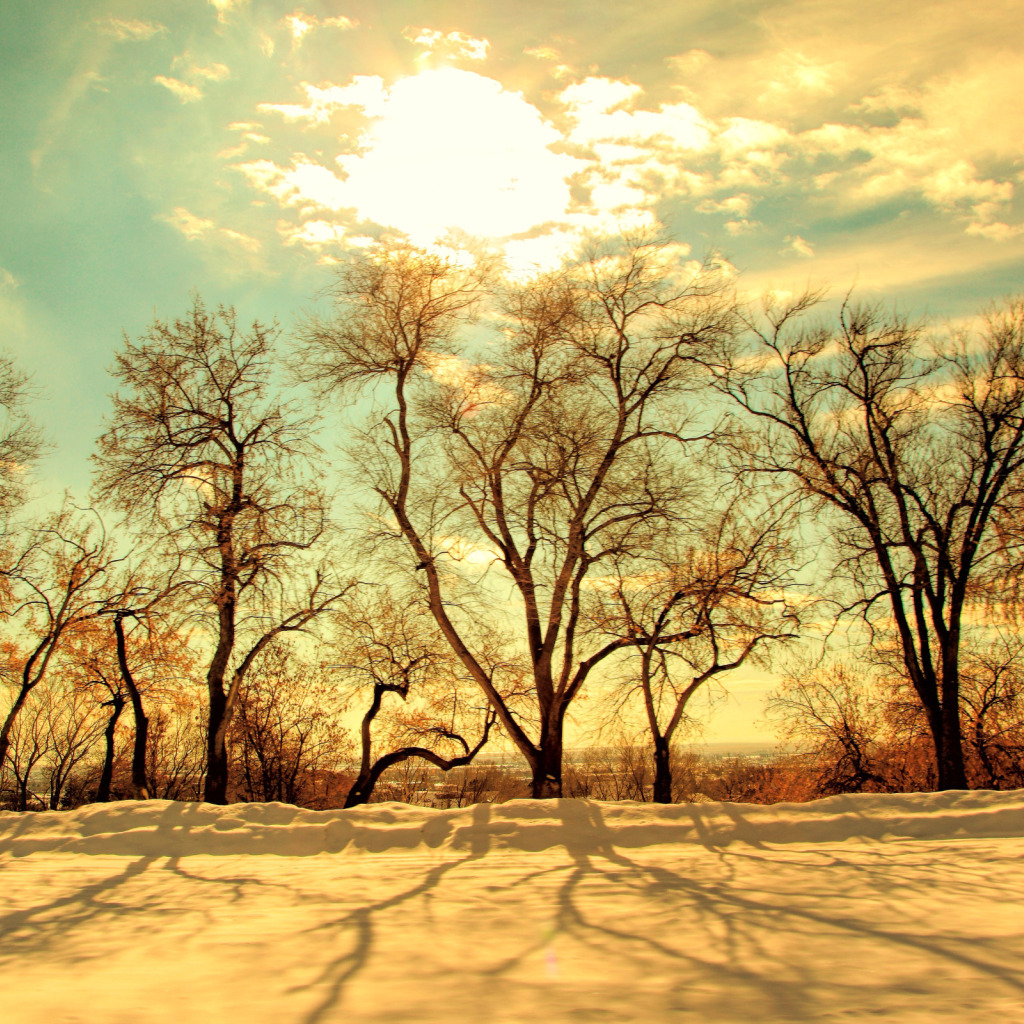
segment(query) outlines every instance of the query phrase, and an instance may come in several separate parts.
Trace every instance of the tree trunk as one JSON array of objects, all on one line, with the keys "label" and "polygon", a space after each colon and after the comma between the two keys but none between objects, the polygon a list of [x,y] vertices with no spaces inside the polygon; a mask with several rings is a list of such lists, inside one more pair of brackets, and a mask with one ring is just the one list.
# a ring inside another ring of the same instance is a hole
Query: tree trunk
[{"label": "tree trunk", "polygon": [[211,681],[209,685],[209,717],[207,735],[207,770],[203,798],[207,803],[227,805],[228,765],[226,746],[226,721],[227,699],[223,686]]},{"label": "tree trunk", "polygon": [[134,797],[138,800],[149,799],[151,794],[147,774],[148,718],[144,712],[137,690],[132,695],[133,713],[135,724],[135,733],[133,746],[132,769],[132,782]]},{"label": "tree trunk", "polygon": [[123,618],[134,613],[122,611],[114,615],[114,624],[118,659],[121,676],[129,692],[135,725],[135,731],[132,761],[132,782],[134,798],[138,800],[148,799],[150,795],[146,771],[147,763],[148,718],[145,714],[140,693],[128,664]]},{"label": "tree trunk", "polygon": [[655,769],[652,798],[653,802],[667,804],[672,803],[672,774],[669,745],[663,737],[656,736],[654,742],[654,765]]},{"label": "tree trunk", "polygon": [[538,799],[562,798],[562,749],[561,716],[550,716],[557,719],[553,722],[545,721],[542,726],[540,743],[529,763],[532,772],[531,787],[531,798]]},{"label": "tree trunk", "polygon": [[942,756],[938,765],[940,790],[958,789],[966,790],[968,786],[966,773],[960,712],[960,685],[958,663],[959,650],[955,649],[943,658],[942,695],[942,727],[943,733]]},{"label": "tree trunk", "polygon": [[938,790],[966,790],[968,786],[963,752],[962,735],[957,705],[953,705],[952,714],[947,713],[947,708],[943,707],[941,747],[937,744]]},{"label": "tree trunk", "polygon": [[105,752],[103,765],[96,797],[97,802],[109,802],[113,771],[113,767],[115,752],[115,735],[117,722],[125,704],[124,696],[118,693],[114,695],[111,701],[112,711],[104,731],[105,743]]}]

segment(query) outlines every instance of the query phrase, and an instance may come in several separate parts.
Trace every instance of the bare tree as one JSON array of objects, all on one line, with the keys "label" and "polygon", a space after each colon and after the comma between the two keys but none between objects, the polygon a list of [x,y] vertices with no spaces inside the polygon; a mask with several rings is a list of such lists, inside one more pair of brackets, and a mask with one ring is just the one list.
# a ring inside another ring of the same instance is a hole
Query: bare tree
[{"label": "bare tree", "polygon": [[265,649],[249,673],[247,686],[240,696],[231,734],[239,788],[245,799],[255,801],[280,801],[307,807],[326,807],[332,785],[351,756],[352,742],[341,721],[347,704],[324,670],[277,643]]},{"label": "bare tree", "polygon": [[160,697],[166,687],[160,681],[192,673],[195,657],[177,614],[171,614],[169,600],[175,596],[176,584],[145,584],[140,576],[132,576],[133,584],[122,600],[114,602],[103,614],[112,622],[113,629],[98,618],[71,638],[62,658],[72,673],[78,686],[98,691],[102,705],[109,708],[104,765],[96,797],[97,802],[108,801],[113,777],[117,725],[124,707],[131,706],[133,726],[131,765],[131,790],[136,800],[150,797],[147,775],[149,718],[143,701],[147,697]]},{"label": "bare tree", "polygon": [[693,696],[709,682],[737,669],[775,645],[797,639],[801,600],[793,594],[792,553],[781,524],[786,514],[763,509],[759,516],[739,512],[740,504],[752,507],[753,495],[745,494],[717,512],[709,510],[701,523],[680,537],[654,565],[653,552],[643,573],[618,572],[607,590],[602,610],[601,628],[613,635],[638,638],[630,661],[637,665],[638,683],[654,751],[653,801],[667,803],[673,801],[672,746]]},{"label": "bare tree", "polygon": [[[592,640],[580,634],[587,578],[600,573],[613,555],[645,546],[655,533],[669,528],[681,485],[674,467],[688,429],[684,397],[696,386],[698,358],[733,329],[733,304],[711,268],[681,263],[674,248],[644,241],[598,249],[563,271],[506,291],[503,323],[478,363],[469,358],[459,331],[483,295],[485,281],[461,263],[401,245],[379,246],[341,269],[334,317],[309,324],[304,372],[328,391],[372,390],[378,407],[355,455],[383,505],[384,516],[422,578],[424,595],[437,624],[465,672],[482,688],[499,721],[530,766],[534,797],[560,795],[564,717],[594,668],[637,637]],[[502,685],[478,654],[471,632],[485,605],[508,604],[529,666],[531,708],[513,707],[502,695]],[[479,604],[475,609],[468,583],[474,582]]]},{"label": "bare tree", "polygon": [[884,723],[884,700],[862,675],[840,663],[822,667],[801,662],[787,673],[782,687],[769,696],[768,713],[779,722],[788,740],[798,742],[810,756],[813,762],[815,794],[825,796],[850,792],[890,790],[882,746]]},{"label": "bare tree", "polygon": [[767,480],[788,481],[839,546],[836,576],[854,596],[843,603],[840,615],[857,611],[875,639],[895,638],[906,675],[929,721],[940,789],[966,788],[961,718],[960,652],[969,604],[997,590],[1000,541],[993,525],[1004,501],[1019,484],[1024,457],[1024,301],[1017,300],[987,317],[979,332],[929,340],[923,327],[873,308],[844,305],[836,326],[805,326],[802,317],[817,297],[808,295],[784,307],[766,305],[764,325],[751,323],[750,345],[723,357],[717,385],[754,420],[759,439],[735,446],[738,468]]},{"label": "bare tree", "polygon": [[[389,589],[380,588],[371,594],[349,602],[338,618],[339,639],[331,647],[345,661],[334,666],[350,679],[349,691],[355,701],[369,692],[369,701],[360,720],[359,771],[345,799],[346,808],[367,802],[385,771],[416,758],[446,772],[470,764],[487,742],[496,719],[492,708],[473,706],[479,702],[479,690],[462,674],[426,605],[401,600]],[[497,676],[496,651],[478,648],[478,655],[492,679]],[[471,740],[466,738],[471,727],[478,734]],[[389,695],[394,703],[389,709],[384,707]]]},{"label": "bare tree", "polygon": [[209,631],[212,644],[206,674],[209,703],[205,800],[226,803],[228,781],[227,732],[245,675],[260,651],[278,636],[307,628],[349,589],[321,566],[309,564],[310,553],[323,538],[327,523],[327,500],[315,476],[319,451],[311,440],[314,418],[272,396],[275,330],[255,321],[247,331],[239,329],[233,309],[208,312],[198,297],[186,317],[170,322],[157,320],[137,343],[126,338],[113,370],[123,389],[114,396],[114,414],[95,457],[100,498],[119,507],[128,520],[162,539],[169,555],[181,568],[179,577],[197,617]]},{"label": "bare tree", "polygon": [[967,646],[962,659],[961,701],[970,779],[980,787],[994,789],[1019,788],[1024,782],[1024,654],[1024,646],[1019,639],[992,637],[986,645],[976,643]]},{"label": "bare tree", "polygon": [[7,575],[13,602],[3,616],[11,641],[8,671],[18,679],[13,701],[0,730],[0,765],[6,758],[11,730],[30,693],[43,681],[59,652],[81,631],[123,601],[127,584],[120,571],[121,567],[101,523],[93,513],[83,513],[68,504],[29,533],[28,540]]},{"label": "bare tree", "polygon": [[0,792],[2,804],[14,810],[23,811],[30,809],[37,801],[40,807],[45,808],[45,802],[32,791],[33,777],[38,776],[41,764],[49,752],[52,742],[44,715],[32,713],[30,697],[28,713],[21,714],[14,720],[8,733],[8,743],[4,759],[0,764]]},{"label": "bare tree", "polygon": [[17,507],[24,498],[28,467],[42,454],[45,446],[40,431],[28,415],[25,407],[33,393],[29,378],[19,370],[10,356],[0,354],[0,515],[5,515]]},{"label": "bare tree", "polygon": [[88,761],[103,731],[104,723],[88,693],[71,685],[58,691],[50,690],[45,691],[42,711],[45,718],[50,740],[48,753],[42,761],[48,784],[48,806],[50,810],[58,810],[73,776],[83,763]]},{"label": "bare tree", "polygon": [[147,787],[151,797],[156,799],[197,800],[201,799],[207,730],[200,694],[192,692],[190,687],[176,686],[172,688],[164,688],[161,700],[149,716],[150,728],[147,749]]}]

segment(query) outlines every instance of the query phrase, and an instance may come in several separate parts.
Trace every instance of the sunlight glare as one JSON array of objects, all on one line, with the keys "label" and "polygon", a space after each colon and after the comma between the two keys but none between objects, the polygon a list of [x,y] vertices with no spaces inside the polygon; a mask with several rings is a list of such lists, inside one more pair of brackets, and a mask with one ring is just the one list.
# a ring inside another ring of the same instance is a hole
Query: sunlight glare
[{"label": "sunlight glare", "polygon": [[448,67],[427,71],[399,81],[390,89],[362,153],[337,158],[347,177],[343,187],[349,201],[366,218],[401,229],[419,244],[427,244],[451,227],[482,237],[503,237],[525,231],[545,221],[563,218],[570,199],[566,178],[577,168],[575,159],[552,152],[547,146],[561,137],[520,94],[504,90],[498,81],[467,71]]}]

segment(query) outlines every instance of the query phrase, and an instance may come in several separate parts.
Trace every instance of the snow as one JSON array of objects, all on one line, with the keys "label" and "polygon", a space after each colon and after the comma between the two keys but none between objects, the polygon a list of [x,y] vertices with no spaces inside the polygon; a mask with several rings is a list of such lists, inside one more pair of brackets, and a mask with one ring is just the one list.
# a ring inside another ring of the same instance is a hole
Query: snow
[{"label": "snow", "polygon": [[0,1018],[7,1024],[130,1024],[378,1022],[778,1022],[1006,1022],[1024,1019],[1024,793],[959,793],[840,797],[803,805],[700,804],[671,806],[560,800],[433,810],[390,803],[347,811],[311,812],[280,804],[217,806],[160,801],[95,805],[63,813],[0,814]]}]

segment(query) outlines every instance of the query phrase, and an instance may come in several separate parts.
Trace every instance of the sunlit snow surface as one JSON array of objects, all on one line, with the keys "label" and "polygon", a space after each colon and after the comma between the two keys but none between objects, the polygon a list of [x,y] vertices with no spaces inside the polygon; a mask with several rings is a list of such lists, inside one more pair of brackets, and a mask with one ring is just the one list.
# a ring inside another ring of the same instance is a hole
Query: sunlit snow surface
[{"label": "sunlit snow surface", "polygon": [[842,797],[807,805],[704,804],[667,807],[575,801],[515,802],[439,812],[390,803],[352,811],[309,812],[278,804],[214,806],[163,802],[85,807],[72,813],[0,814],[0,1018],[5,1023],[347,1022],[727,1022],[881,1021],[903,1023],[1024,1021],[1024,792]]}]

